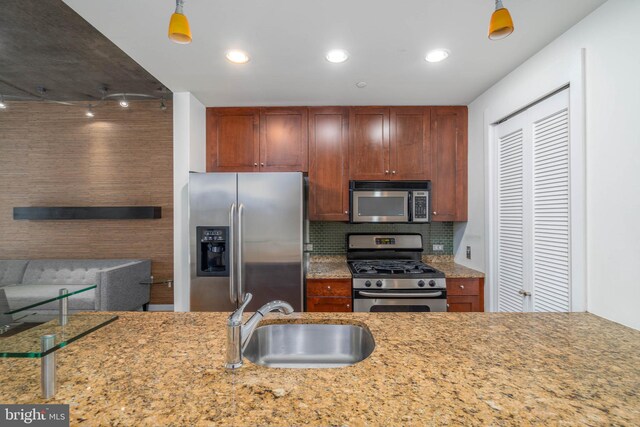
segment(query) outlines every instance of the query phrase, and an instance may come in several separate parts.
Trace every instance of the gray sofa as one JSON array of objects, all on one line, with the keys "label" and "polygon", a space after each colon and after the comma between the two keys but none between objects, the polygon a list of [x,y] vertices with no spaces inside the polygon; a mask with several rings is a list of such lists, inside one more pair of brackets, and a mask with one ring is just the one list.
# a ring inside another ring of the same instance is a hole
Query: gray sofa
[{"label": "gray sofa", "polygon": [[[146,307],[149,301],[150,286],[140,284],[140,282],[149,280],[151,273],[151,261],[132,259],[108,259],[96,260],[86,259],[62,260],[49,259],[47,260],[0,260],[0,291],[6,295],[6,302],[12,310],[58,295],[59,289],[66,288],[70,293],[92,284],[98,285],[95,289],[69,297],[69,308],[70,312],[85,311],[129,311]],[[43,313],[57,311],[59,305],[57,301],[33,309]]]}]

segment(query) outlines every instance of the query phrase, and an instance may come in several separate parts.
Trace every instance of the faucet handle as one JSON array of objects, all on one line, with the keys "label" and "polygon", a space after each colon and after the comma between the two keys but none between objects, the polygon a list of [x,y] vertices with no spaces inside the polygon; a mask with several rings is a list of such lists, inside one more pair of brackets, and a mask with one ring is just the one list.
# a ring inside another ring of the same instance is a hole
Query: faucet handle
[{"label": "faucet handle", "polygon": [[246,293],[242,305],[235,310],[229,317],[228,322],[229,325],[234,325],[241,324],[242,316],[245,309],[249,303],[252,299],[252,293]]}]

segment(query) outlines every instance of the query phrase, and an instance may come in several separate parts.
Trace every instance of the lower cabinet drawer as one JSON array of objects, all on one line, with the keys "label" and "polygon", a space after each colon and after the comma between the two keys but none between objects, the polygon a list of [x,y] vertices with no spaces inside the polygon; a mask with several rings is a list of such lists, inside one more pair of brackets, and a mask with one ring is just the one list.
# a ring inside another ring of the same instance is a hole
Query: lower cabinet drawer
[{"label": "lower cabinet drawer", "polygon": [[351,279],[309,279],[307,282],[307,296],[326,296],[337,297],[341,296],[346,297],[351,297],[352,291]]},{"label": "lower cabinet drawer", "polygon": [[352,305],[352,298],[338,297],[307,297],[307,312],[350,312],[353,310]]},{"label": "lower cabinet drawer", "polygon": [[447,295],[463,295],[476,296],[480,294],[480,279],[471,278],[467,279],[446,279],[447,287]]}]

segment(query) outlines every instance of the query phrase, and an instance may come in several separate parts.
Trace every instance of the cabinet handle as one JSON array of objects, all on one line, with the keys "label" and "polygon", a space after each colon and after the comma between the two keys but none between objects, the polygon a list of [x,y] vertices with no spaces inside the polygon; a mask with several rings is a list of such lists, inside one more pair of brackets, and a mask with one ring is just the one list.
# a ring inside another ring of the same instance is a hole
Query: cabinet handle
[{"label": "cabinet handle", "polygon": [[349,308],[350,306],[350,304],[346,304],[346,307]]},{"label": "cabinet handle", "polygon": [[257,167],[258,165],[258,163],[254,163],[254,167]]},{"label": "cabinet handle", "polygon": [[435,211],[433,211],[433,215],[437,215],[437,212]]},{"label": "cabinet handle", "polygon": [[396,174],[396,171],[394,170],[393,169],[392,174]]},{"label": "cabinet handle", "polygon": [[263,168],[264,164],[264,163],[260,163],[260,164]]},{"label": "cabinet handle", "polygon": [[464,289],[464,285],[460,285],[460,289]]},{"label": "cabinet handle", "polygon": [[385,174],[389,174],[389,170],[385,170]]},{"label": "cabinet handle", "polygon": [[531,296],[531,293],[526,291],[522,289],[518,291],[519,294],[526,297],[527,296]]},{"label": "cabinet handle", "polygon": [[331,288],[331,286],[327,286],[327,289],[330,290]]},{"label": "cabinet handle", "polygon": [[348,214],[348,211],[344,211],[345,214]]}]

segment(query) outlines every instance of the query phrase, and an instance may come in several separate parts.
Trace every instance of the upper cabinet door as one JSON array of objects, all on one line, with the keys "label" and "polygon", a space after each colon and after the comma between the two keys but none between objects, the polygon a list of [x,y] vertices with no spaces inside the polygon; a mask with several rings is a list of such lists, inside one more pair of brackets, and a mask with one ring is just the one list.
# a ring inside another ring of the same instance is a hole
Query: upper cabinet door
[{"label": "upper cabinet door", "polygon": [[319,221],[348,221],[349,197],[348,156],[348,109],[340,107],[319,107],[309,109],[309,219]]},{"label": "upper cabinet door", "polygon": [[254,108],[207,108],[207,163],[206,168],[208,172],[237,172],[258,171],[259,135],[259,110]]},{"label": "upper cabinet door", "polygon": [[467,221],[467,107],[455,107],[432,107],[432,164],[433,170],[431,175],[432,185],[432,221]]},{"label": "upper cabinet door", "polygon": [[351,180],[390,180],[389,156],[389,109],[376,107],[354,107],[350,109],[349,129],[349,174]]},{"label": "upper cabinet door", "polygon": [[293,172],[297,171],[306,172],[308,168],[308,112],[306,107],[298,107],[277,108],[261,108],[260,115],[260,171],[273,172]]},{"label": "upper cabinet door", "polygon": [[390,158],[391,180],[429,180],[431,173],[431,155],[430,151],[431,107],[391,107],[390,112]]}]

